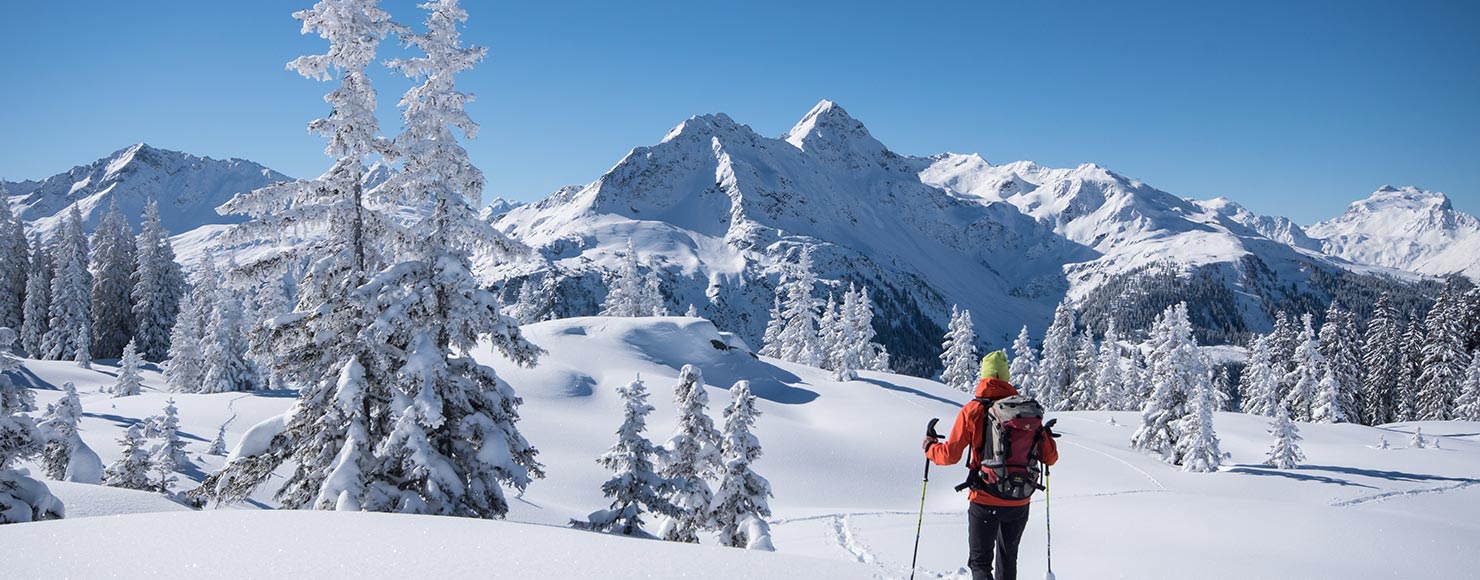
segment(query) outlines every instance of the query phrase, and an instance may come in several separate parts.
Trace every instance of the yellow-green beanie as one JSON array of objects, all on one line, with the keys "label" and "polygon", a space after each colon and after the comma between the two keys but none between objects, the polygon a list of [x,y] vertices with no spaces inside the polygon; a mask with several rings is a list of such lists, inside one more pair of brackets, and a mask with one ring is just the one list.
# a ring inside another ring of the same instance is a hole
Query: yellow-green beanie
[{"label": "yellow-green beanie", "polygon": [[982,358],[980,379],[995,378],[1010,383],[1009,370],[1009,364],[1006,354],[1001,349],[990,353]]}]

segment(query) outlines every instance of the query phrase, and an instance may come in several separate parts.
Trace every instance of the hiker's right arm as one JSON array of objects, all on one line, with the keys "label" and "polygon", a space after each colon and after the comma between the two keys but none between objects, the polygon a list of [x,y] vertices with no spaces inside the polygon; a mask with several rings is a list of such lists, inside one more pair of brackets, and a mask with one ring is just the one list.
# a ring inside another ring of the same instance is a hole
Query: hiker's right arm
[{"label": "hiker's right arm", "polygon": [[968,417],[967,409],[971,406],[968,404],[962,408],[955,420],[950,434],[945,441],[930,446],[926,451],[926,455],[929,460],[938,465],[952,465],[958,463],[972,438],[969,431],[972,424]]}]

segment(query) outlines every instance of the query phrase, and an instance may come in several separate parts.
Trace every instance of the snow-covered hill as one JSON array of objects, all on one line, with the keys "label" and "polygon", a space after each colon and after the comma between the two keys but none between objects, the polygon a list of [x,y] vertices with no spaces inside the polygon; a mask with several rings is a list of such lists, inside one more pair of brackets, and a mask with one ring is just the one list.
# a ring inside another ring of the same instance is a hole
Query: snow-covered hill
[{"label": "snow-covered hill", "polygon": [[207,224],[237,223],[239,219],[217,215],[215,208],[236,194],[290,178],[253,162],[239,159],[220,160],[156,148],[140,143],[118,151],[107,157],[42,180],[0,183],[0,191],[8,191],[13,210],[23,219],[31,222],[35,231],[47,235],[56,228],[71,206],[77,206],[91,229],[111,204],[115,203],[136,229],[143,209],[151,198],[159,201],[162,222],[168,231],[179,234]]},{"label": "snow-covered hill", "polygon": [[[866,372],[860,380],[837,384],[823,371],[750,355],[705,320],[686,318],[580,318],[527,325],[525,335],[548,352],[538,367],[523,370],[485,349],[476,352],[523,396],[521,430],[538,448],[548,474],[514,502],[509,521],[560,526],[605,505],[598,487],[608,476],[594,460],[613,442],[623,407],[615,389],[640,373],[653,394],[648,437],[662,443],[676,424],[670,390],[683,363],[702,368],[716,418],[733,380],[751,380],[762,414],[755,429],[766,453],[753,466],[773,484],[774,542],[781,555],[820,558],[830,562],[608,538],[550,527],[427,517],[324,514],[177,513],[0,526],[0,544],[23,556],[7,561],[7,577],[165,577],[191,567],[232,578],[235,569],[278,575],[385,577],[380,571],[420,576],[411,570],[509,570],[507,578],[583,578],[609,565],[611,578],[664,577],[906,577],[920,496],[920,439],[927,419],[940,416],[943,431],[969,396],[929,380]],[[1055,571],[1063,578],[1205,579],[1286,578],[1345,580],[1352,578],[1461,578],[1473,573],[1474,555],[1465,548],[1480,538],[1480,429],[1472,422],[1433,422],[1369,426],[1300,424],[1306,460],[1300,469],[1281,471],[1260,466],[1270,442],[1264,418],[1221,412],[1215,420],[1229,462],[1216,474],[1188,474],[1127,448],[1137,413],[1076,412],[1059,414],[1062,458],[1051,479]],[[168,397],[176,399],[189,455],[198,467],[181,476],[186,489],[225,458],[203,454],[218,427],[225,423],[228,443],[237,444],[253,425],[282,413],[294,402],[288,393],[170,394],[152,391],[118,400],[94,391],[113,380],[114,368],[101,363],[88,371],[65,362],[27,361],[21,377],[37,386],[42,406],[60,395],[49,387],[71,380],[83,391],[82,437],[108,463],[120,456],[116,440],[131,423],[158,412]],[[965,498],[949,489],[964,477],[963,467],[936,468],[928,486],[919,578],[965,579]],[[1039,495],[1022,549],[1023,577],[1043,576],[1046,498]],[[250,540],[212,549],[197,543],[224,537],[276,539],[270,552]],[[60,484],[55,491],[67,501],[95,494],[78,490],[87,486]],[[1439,448],[1409,448],[1410,434],[1419,427]],[[271,507],[270,488],[236,510]],[[397,561],[386,560],[386,542],[394,542]],[[146,371],[147,386],[160,387],[159,375]],[[143,566],[97,568],[114,560]],[[88,545],[90,558],[65,559]],[[138,534],[138,542],[103,541]],[[1384,436],[1393,448],[1376,448]]]},{"label": "snow-covered hill", "polygon": [[1461,273],[1480,280],[1480,219],[1454,209],[1447,195],[1412,187],[1383,186],[1366,199],[1352,203],[1342,216],[1310,226],[1306,232],[1321,240],[1324,251],[1360,263],[1380,265],[1434,275]]}]

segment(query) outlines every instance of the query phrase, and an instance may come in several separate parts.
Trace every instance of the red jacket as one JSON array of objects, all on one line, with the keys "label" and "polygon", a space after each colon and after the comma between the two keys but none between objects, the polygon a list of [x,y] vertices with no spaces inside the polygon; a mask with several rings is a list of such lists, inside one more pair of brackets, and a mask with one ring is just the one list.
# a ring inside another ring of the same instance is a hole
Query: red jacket
[{"label": "red jacket", "polygon": [[[926,455],[929,460],[938,465],[953,465],[960,461],[965,450],[981,441],[981,430],[984,424],[985,406],[973,400],[962,407],[956,418],[949,436],[943,441],[928,448]],[[976,397],[992,400],[996,400],[1019,394],[1011,384],[996,378],[986,378],[978,383]],[[1020,506],[1029,504],[1029,500],[1003,500],[981,491],[971,490],[969,497],[970,502],[993,506]],[[1039,458],[1045,465],[1054,465],[1059,457],[1054,439],[1046,436],[1039,445]],[[967,462],[968,468],[975,469],[980,463],[979,451],[973,451]]]}]

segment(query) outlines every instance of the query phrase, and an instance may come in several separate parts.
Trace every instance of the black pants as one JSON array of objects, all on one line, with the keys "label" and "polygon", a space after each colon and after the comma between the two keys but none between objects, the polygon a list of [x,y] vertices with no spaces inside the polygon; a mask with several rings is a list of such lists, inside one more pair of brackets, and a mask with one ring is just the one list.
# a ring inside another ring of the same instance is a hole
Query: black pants
[{"label": "black pants", "polygon": [[993,580],[993,559],[995,555],[997,567],[996,580],[1016,580],[1018,551],[1019,545],[1028,521],[1029,506],[1011,507],[998,507],[971,503],[968,512],[969,565],[973,580]]}]

